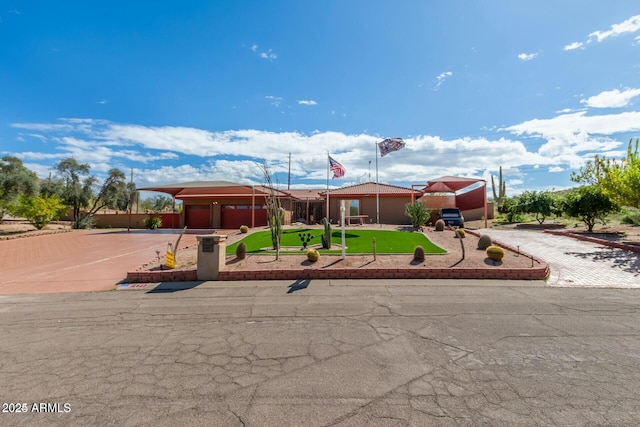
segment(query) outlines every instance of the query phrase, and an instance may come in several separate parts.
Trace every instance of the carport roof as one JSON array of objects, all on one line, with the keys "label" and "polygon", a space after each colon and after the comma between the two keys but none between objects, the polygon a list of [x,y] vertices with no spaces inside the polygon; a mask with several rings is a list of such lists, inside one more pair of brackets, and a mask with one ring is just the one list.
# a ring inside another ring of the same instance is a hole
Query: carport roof
[{"label": "carport roof", "polygon": [[[236,183],[227,181],[189,181],[191,182],[177,183],[151,187],[137,188],[141,191],[154,191],[169,194],[178,199],[189,198],[226,197],[244,197],[254,195],[263,196],[269,192],[269,188],[262,185],[252,185]],[[275,189],[275,192],[278,197],[286,197],[288,194],[280,190]]]},{"label": "carport roof", "polygon": [[[445,176],[430,180],[429,180],[426,186],[421,191],[428,192],[448,192],[448,191],[455,192],[459,190],[467,187],[475,183],[480,182],[484,182],[484,179],[468,178],[464,177],[448,176]],[[441,188],[444,190],[437,190],[437,188]],[[447,190],[445,188],[451,189]]]}]

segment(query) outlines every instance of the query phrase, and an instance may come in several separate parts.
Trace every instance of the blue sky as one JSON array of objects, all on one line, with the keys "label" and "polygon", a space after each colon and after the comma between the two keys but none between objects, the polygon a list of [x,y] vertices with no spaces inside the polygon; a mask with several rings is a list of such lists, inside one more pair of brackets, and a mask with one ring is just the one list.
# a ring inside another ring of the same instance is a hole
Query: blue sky
[{"label": "blue sky", "polygon": [[92,172],[101,176],[113,166],[133,174],[138,187],[194,180],[226,180],[245,183],[264,183],[259,165],[266,159],[280,184],[287,184],[288,156],[291,152],[292,188],[323,188],[326,184],[327,151],[347,169],[344,178],[330,181],[336,187],[375,179],[375,143],[387,137],[404,137],[406,148],[379,159],[379,182],[408,186],[447,174],[490,179],[502,165],[509,196],[527,190],[571,187],[570,173],[596,154],[621,156],[630,138],[640,136],[640,4],[627,1],[396,1],[136,1],[56,2],[11,0],[0,3],[0,155],[15,155],[45,179],[58,161],[71,156],[92,166]]}]

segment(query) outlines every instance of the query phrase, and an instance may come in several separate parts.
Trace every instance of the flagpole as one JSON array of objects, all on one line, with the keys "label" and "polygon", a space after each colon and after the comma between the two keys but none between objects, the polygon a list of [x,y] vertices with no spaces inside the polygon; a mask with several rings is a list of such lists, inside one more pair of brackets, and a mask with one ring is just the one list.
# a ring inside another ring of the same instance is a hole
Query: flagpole
[{"label": "flagpole", "polygon": [[377,143],[374,143],[375,145],[376,173],[376,224],[380,225],[379,224],[379,189],[378,168],[378,147]]},{"label": "flagpole", "polygon": [[327,206],[327,210],[326,217],[330,224],[329,205],[329,172],[330,168],[329,151],[327,151],[327,188],[326,192],[327,198],[326,204]]}]

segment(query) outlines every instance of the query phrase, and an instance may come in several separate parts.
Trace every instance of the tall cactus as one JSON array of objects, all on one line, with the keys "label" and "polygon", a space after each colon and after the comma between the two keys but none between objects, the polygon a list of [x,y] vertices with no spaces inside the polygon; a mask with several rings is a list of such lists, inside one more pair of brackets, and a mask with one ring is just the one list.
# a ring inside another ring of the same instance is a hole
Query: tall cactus
[{"label": "tall cactus", "polygon": [[498,192],[496,192],[496,188],[493,174],[491,177],[493,196],[494,202],[496,207],[501,206],[503,200],[504,200],[506,193],[506,184],[502,178],[502,168],[500,165],[499,170],[499,175]]},{"label": "tall cactus", "polygon": [[327,217],[323,218],[324,231],[322,237],[321,235],[322,245],[323,249],[331,249],[332,241],[331,243],[331,238],[332,232],[330,222],[325,218]]}]

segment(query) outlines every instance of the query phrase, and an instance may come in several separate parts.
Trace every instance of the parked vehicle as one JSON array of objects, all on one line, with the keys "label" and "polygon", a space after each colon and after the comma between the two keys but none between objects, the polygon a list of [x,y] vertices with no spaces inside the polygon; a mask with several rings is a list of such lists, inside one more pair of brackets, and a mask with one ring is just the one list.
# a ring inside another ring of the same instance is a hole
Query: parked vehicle
[{"label": "parked vehicle", "polygon": [[464,227],[464,219],[459,208],[442,208],[440,211],[440,218],[444,221],[446,225]]}]

